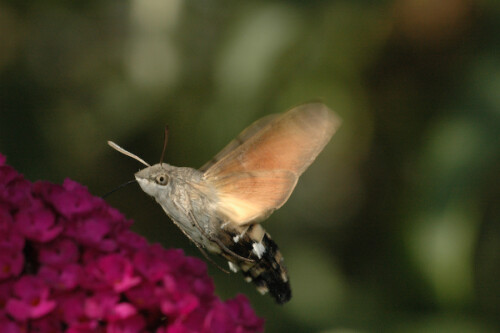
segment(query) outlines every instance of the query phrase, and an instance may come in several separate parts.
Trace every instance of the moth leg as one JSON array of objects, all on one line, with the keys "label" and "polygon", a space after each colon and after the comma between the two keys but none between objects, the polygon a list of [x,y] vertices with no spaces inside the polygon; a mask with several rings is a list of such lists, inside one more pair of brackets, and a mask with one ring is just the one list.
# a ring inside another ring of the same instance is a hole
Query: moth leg
[{"label": "moth leg", "polygon": [[249,226],[246,226],[242,232],[240,234],[233,237],[233,240],[236,244],[242,237],[243,239],[243,237],[249,228]]},{"label": "moth leg", "polygon": [[223,268],[218,264],[211,258],[208,255],[199,243],[197,242],[179,226],[178,222],[174,220],[172,220],[179,228],[184,234],[198,249],[206,259],[212,263],[217,267],[224,272],[229,274],[230,272]]},{"label": "moth leg", "polygon": [[227,270],[223,268],[212,259],[198,243],[194,242],[194,243],[199,250],[205,258],[217,267],[222,271],[225,273],[229,274],[230,272]]},{"label": "moth leg", "polygon": [[255,262],[255,260],[248,258],[243,257],[234,252],[225,246],[219,239],[215,238],[216,239],[211,239],[211,240],[216,242],[226,253],[236,257],[237,258],[243,261],[250,262]]},{"label": "moth leg", "polygon": [[255,260],[243,257],[234,252],[225,246],[220,240],[220,239],[212,237],[205,232],[200,226],[191,211],[190,210],[189,215],[190,217],[195,226],[196,226],[201,233],[211,241],[216,243],[222,250],[228,254],[237,258],[240,260],[247,262],[255,262]]}]

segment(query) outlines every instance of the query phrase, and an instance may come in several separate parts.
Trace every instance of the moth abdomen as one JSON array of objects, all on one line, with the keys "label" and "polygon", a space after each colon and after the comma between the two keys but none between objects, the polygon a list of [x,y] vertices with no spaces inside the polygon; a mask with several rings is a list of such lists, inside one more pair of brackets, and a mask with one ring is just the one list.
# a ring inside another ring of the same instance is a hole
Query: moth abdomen
[{"label": "moth abdomen", "polygon": [[283,262],[283,258],[276,243],[270,238],[269,234],[266,233],[261,243],[265,250],[262,254],[261,258],[252,266],[246,271],[242,270],[246,279],[250,279],[256,286],[260,293],[264,293],[269,292],[271,296],[275,299],[277,303],[282,304],[288,302],[291,298],[291,290],[288,278],[288,274]]},{"label": "moth abdomen", "polygon": [[247,282],[252,282],[260,293],[264,294],[268,292],[279,304],[283,304],[289,301],[291,297],[291,290],[287,271],[284,265],[283,257],[277,245],[259,224],[250,225],[244,234],[235,234],[230,237],[232,245],[227,247],[240,256],[254,260],[252,262],[242,261],[226,255],[225,257],[229,260],[231,268],[240,268]]}]

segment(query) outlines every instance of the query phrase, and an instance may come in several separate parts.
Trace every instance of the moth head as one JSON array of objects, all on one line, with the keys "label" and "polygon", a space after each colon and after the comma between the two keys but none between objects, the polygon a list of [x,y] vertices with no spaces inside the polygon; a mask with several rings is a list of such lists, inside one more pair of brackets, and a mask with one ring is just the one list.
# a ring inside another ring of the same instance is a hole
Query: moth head
[{"label": "moth head", "polygon": [[142,189],[143,191],[152,196],[157,196],[160,192],[168,187],[170,182],[170,178],[169,172],[172,168],[171,166],[163,162],[163,158],[166,146],[167,139],[167,128],[165,131],[165,142],[160,163],[156,164],[152,166],[136,155],[122,148],[112,141],[108,141],[108,144],[114,149],[125,155],[130,157],[144,164],[146,167],[135,174],[135,179]]},{"label": "moth head", "polygon": [[171,166],[165,163],[161,163],[145,168],[141,170],[134,175],[136,180],[144,192],[152,196],[156,196],[160,192],[170,187],[171,174],[170,173]]},{"label": "moth head", "polygon": [[119,152],[136,160],[145,165],[147,167],[136,173],[135,178],[143,190],[143,191],[152,196],[156,196],[158,192],[165,189],[169,184],[170,177],[168,173],[170,166],[163,162],[168,140],[168,127],[166,125],[164,135],[164,144],[160,160],[161,162],[152,166],[136,155],[122,148],[112,141],[108,141],[108,143],[111,147]]}]

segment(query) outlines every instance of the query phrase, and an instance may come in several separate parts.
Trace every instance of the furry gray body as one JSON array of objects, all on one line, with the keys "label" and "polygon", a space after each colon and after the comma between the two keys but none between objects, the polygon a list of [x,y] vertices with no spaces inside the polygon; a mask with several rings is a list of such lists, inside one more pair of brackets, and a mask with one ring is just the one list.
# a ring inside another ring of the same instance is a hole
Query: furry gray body
[{"label": "furry gray body", "polygon": [[[276,245],[262,227],[257,223],[251,223],[247,225],[240,225],[232,223],[217,212],[216,207],[219,200],[215,191],[206,181],[202,172],[195,169],[184,167],[176,167],[164,163],[151,166],[136,173],[135,177],[144,192],[155,198],[165,212],[181,230],[202,252],[204,248],[212,253],[220,255],[228,261],[230,269],[235,272],[240,268],[247,282],[252,282],[256,285],[259,292],[264,293],[269,291],[278,303],[285,303],[290,299],[291,293],[286,269],[283,264],[283,258]],[[164,184],[160,184],[159,180],[166,180]]]},{"label": "furry gray body", "polygon": [[[193,241],[201,245],[212,253],[220,253],[219,247],[208,239],[205,235],[209,235],[215,237],[220,230],[221,221],[215,214],[216,200],[215,193],[210,191],[211,196],[199,190],[200,186],[209,189],[203,179],[203,173],[195,169],[186,167],[177,167],[162,163],[140,171],[135,176],[143,191],[153,197],[161,206],[165,212],[180,229]],[[166,173],[169,178],[167,185],[161,186],[153,182],[159,173]],[[194,221],[190,218],[190,213],[195,218],[204,233],[200,232]]]}]

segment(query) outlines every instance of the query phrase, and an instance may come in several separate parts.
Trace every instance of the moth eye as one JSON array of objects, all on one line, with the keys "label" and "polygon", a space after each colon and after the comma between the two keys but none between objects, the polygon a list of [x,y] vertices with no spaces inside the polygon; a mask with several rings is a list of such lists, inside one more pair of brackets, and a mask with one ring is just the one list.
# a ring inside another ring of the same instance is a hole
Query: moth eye
[{"label": "moth eye", "polygon": [[155,181],[160,185],[166,185],[168,182],[168,176],[164,174],[159,174],[161,175],[156,176]]}]

